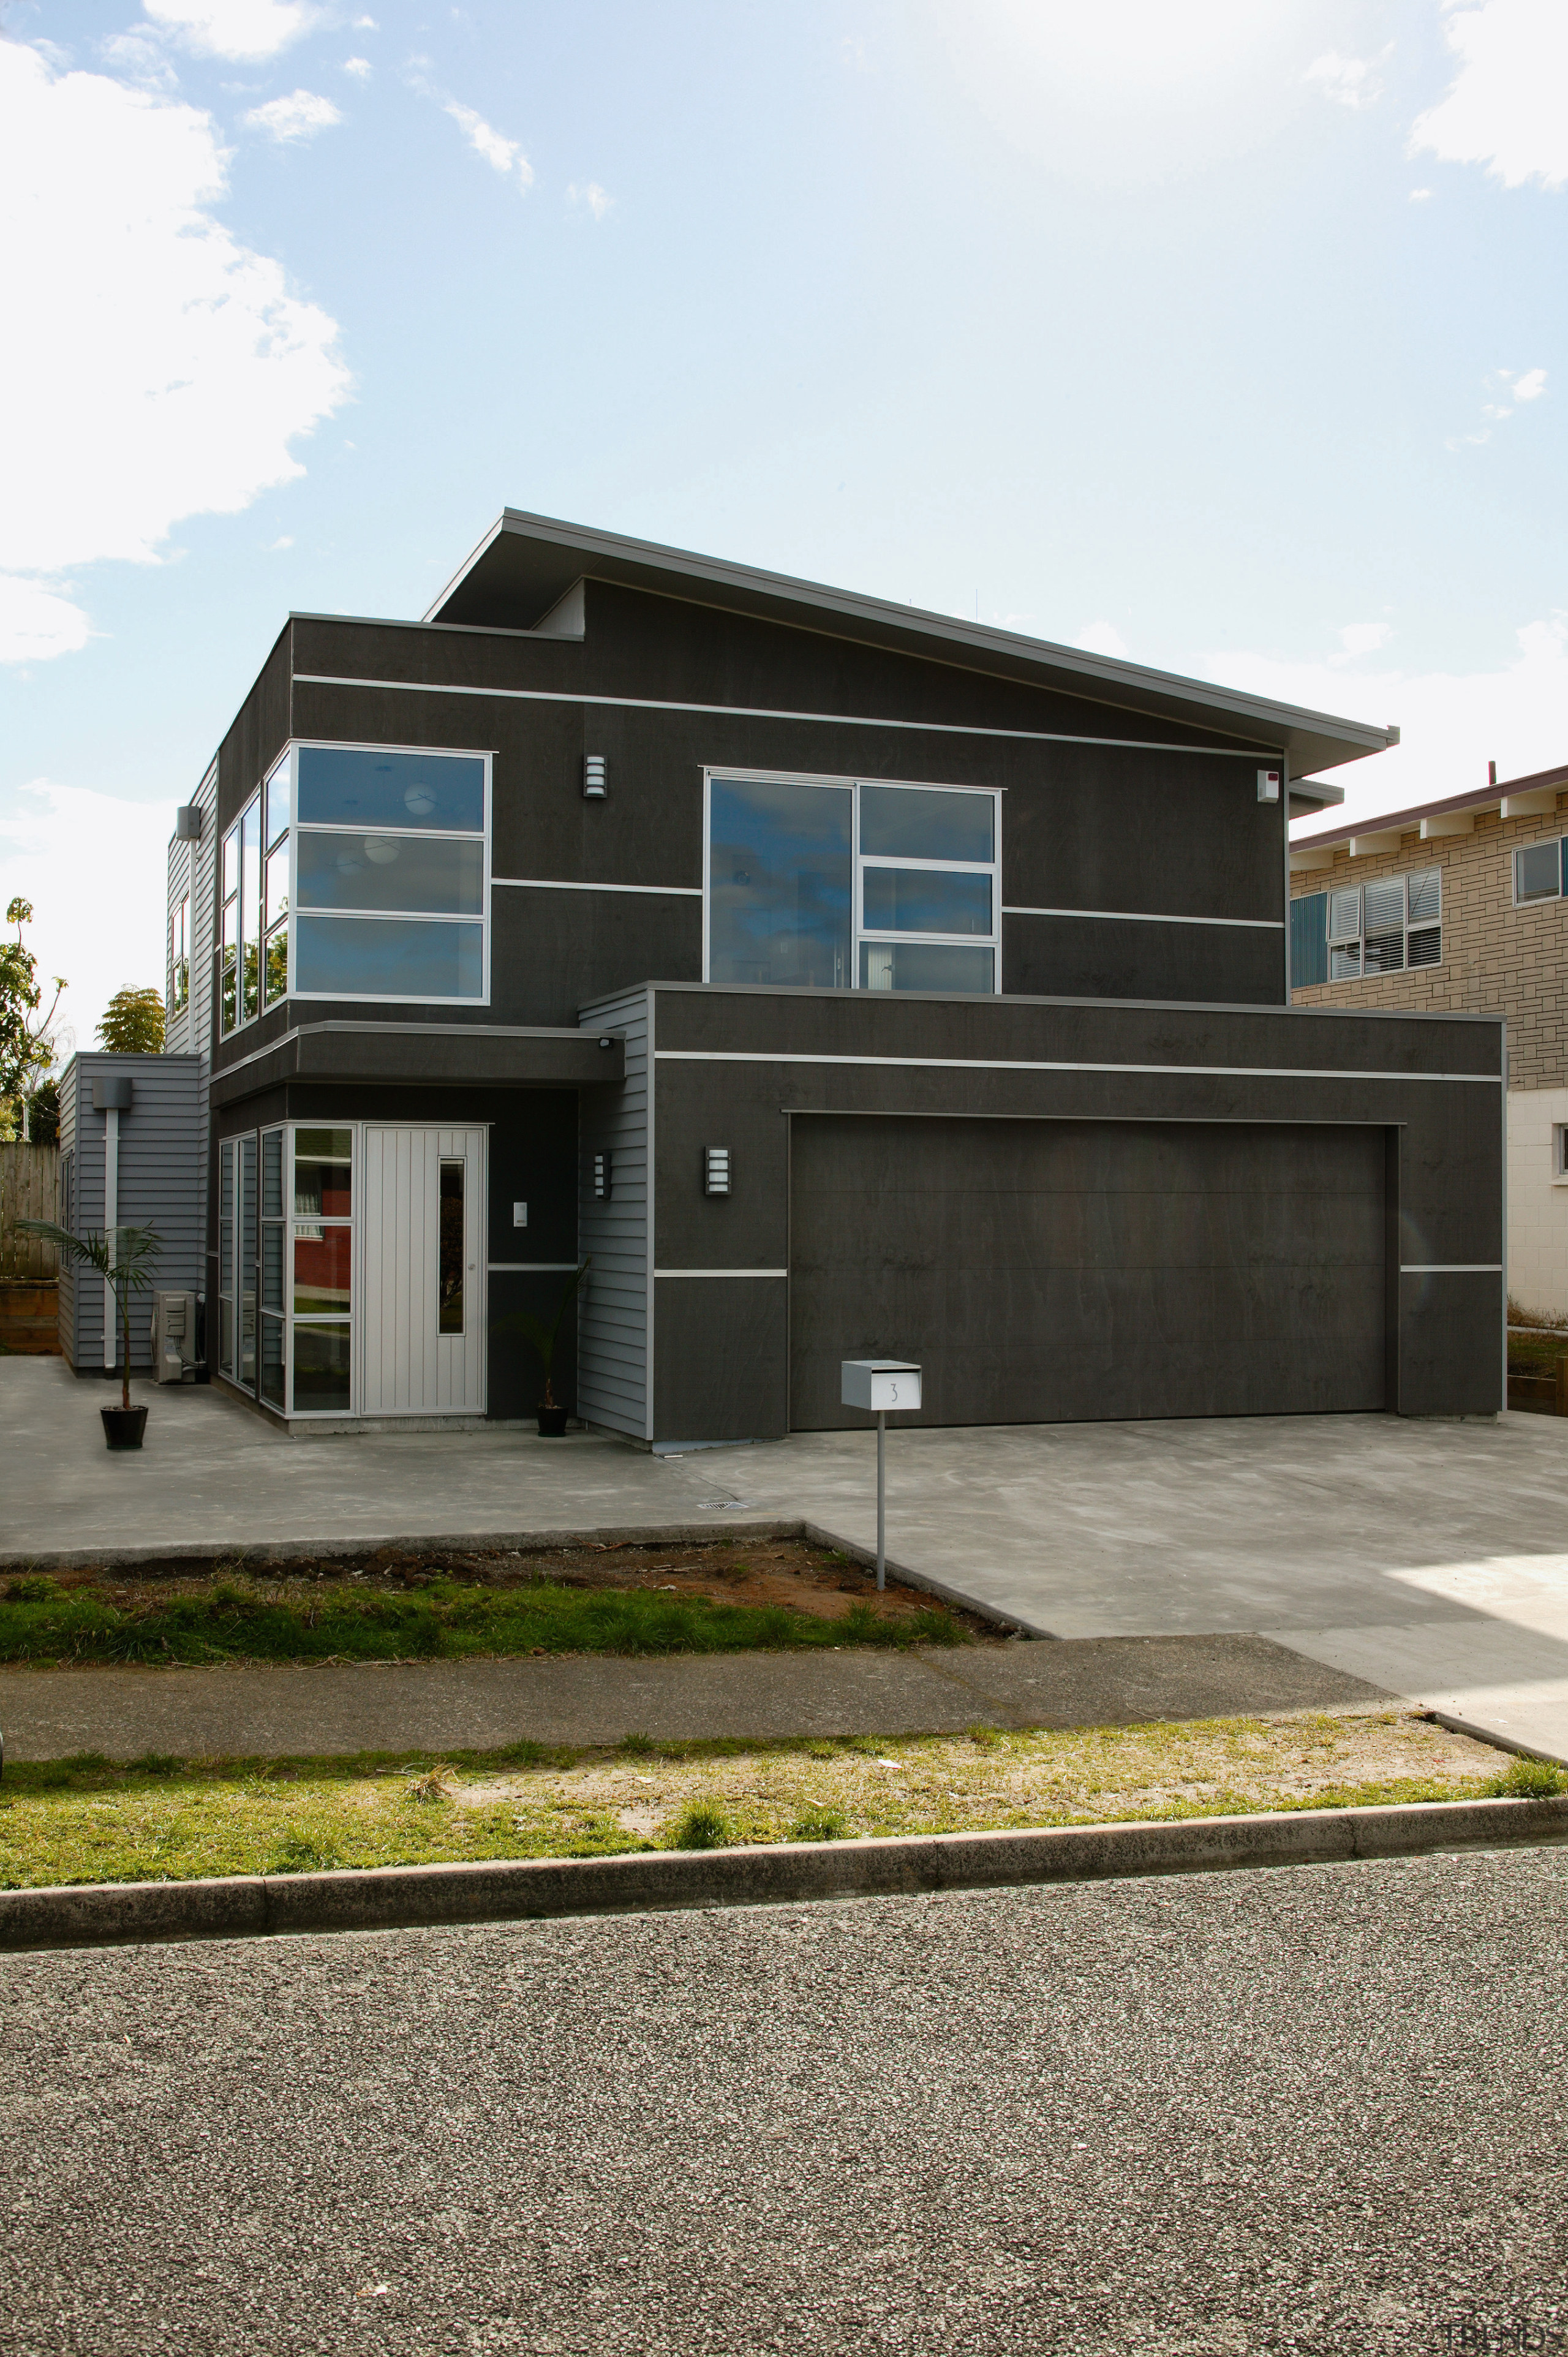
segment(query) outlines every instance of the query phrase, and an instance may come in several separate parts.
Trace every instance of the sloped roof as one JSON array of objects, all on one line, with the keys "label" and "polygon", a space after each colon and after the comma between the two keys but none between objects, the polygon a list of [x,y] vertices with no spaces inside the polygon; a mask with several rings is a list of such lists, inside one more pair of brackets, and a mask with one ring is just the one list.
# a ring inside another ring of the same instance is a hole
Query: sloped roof
[{"label": "sloped roof", "polygon": [[[583,577],[600,579],[836,636],[1138,711],[1289,758],[1293,780],[1383,750],[1399,740],[1399,730],[1341,719],[993,627],[508,508],[430,607],[424,621],[530,630]],[[1305,791],[1319,804],[1342,800],[1340,791],[1327,784]]]}]

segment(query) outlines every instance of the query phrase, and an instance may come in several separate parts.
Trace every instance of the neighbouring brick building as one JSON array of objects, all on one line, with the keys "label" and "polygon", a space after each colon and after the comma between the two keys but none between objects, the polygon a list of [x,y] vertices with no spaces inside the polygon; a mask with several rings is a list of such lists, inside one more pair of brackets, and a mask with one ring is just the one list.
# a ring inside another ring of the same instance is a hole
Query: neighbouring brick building
[{"label": "neighbouring brick building", "polygon": [[1530,1308],[1568,1314],[1568,765],[1381,817],[1323,829],[1291,844],[1292,1003],[1303,1006],[1503,1015],[1508,1022],[1508,1236],[1509,1292]]}]

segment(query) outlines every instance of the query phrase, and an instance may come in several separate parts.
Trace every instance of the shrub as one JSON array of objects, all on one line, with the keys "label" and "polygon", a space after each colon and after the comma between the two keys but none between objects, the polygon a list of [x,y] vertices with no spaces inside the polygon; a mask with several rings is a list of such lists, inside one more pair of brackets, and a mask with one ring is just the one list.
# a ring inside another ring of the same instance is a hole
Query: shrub
[{"label": "shrub", "polygon": [[807,1807],[790,1826],[789,1837],[791,1841],[815,1843],[837,1841],[848,1837],[849,1827],[843,1812],[835,1806],[812,1804]]},{"label": "shrub", "polygon": [[733,1828],[725,1812],[710,1803],[693,1802],[687,1804],[676,1823],[672,1843],[674,1848],[686,1851],[704,1851],[726,1846],[733,1837]]},{"label": "shrub", "polygon": [[1513,1759],[1508,1769],[1490,1781],[1488,1791],[1492,1795],[1502,1797],[1547,1798],[1568,1792],[1568,1770],[1555,1761],[1520,1756]]}]

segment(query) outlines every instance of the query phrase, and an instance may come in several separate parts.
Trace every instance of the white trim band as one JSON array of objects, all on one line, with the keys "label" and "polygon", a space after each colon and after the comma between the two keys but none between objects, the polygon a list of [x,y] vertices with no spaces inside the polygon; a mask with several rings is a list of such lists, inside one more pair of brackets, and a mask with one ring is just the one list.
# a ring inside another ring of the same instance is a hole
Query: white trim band
[{"label": "white trim band", "polygon": [[425,693],[667,712],[910,731],[936,736],[963,736],[1026,742],[1079,744],[1170,754],[1191,754],[1240,759],[1252,762],[1273,758],[1269,748],[1170,743],[1066,733],[998,728],[968,724],[918,722],[882,716],[707,705],[660,699],[589,694],[584,693],[316,674],[292,673],[294,683],[356,689]]},{"label": "white trim band", "polygon": [[1502,1274],[1502,1264],[1441,1264],[1413,1265],[1401,1264],[1400,1274],[1418,1274],[1422,1275],[1471,1273]]},{"label": "white trim band", "polygon": [[587,891],[596,890],[703,898],[703,888],[609,882],[601,880],[546,879],[491,877],[492,886],[522,888],[573,889]]},{"label": "white trim band", "polygon": [[1502,1086],[1500,1076],[1312,1068],[1271,1068],[1034,1060],[1004,1060],[762,1051],[656,1049],[656,1060],[682,1060],[1040,1072],[1069,1072],[1307,1080],[1439,1082],[1459,1082]]},{"label": "white trim band", "polygon": [[785,1278],[789,1273],[786,1268],[716,1268],[674,1269],[656,1268],[653,1273],[657,1278]]},{"label": "white trim band", "polygon": [[1222,926],[1284,931],[1284,920],[1192,915],[1160,912],[1109,911],[1087,909],[1054,909],[1003,905],[1002,915],[1054,918],[1078,918],[1101,920]]}]

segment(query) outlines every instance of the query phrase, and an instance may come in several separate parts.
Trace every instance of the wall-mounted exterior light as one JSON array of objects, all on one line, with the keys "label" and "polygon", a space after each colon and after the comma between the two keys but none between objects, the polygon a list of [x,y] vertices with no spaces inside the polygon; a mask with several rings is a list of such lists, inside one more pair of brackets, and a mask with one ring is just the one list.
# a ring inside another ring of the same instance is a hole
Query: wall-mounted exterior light
[{"label": "wall-mounted exterior light", "polygon": [[612,1192],[612,1157],[607,1151],[596,1153],[593,1161],[593,1191],[596,1200],[609,1200]]},{"label": "wall-mounted exterior light", "polygon": [[202,812],[199,803],[176,807],[175,840],[185,842],[197,842],[201,839],[202,826]]},{"label": "wall-mounted exterior light", "polygon": [[585,799],[603,799],[607,797],[607,761],[605,755],[585,755],[583,792]]},{"label": "wall-mounted exterior light", "polygon": [[730,1148],[710,1146],[703,1149],[703,1192],[709,1196],[727,1196],[731,1190],[731,1160]]}]

